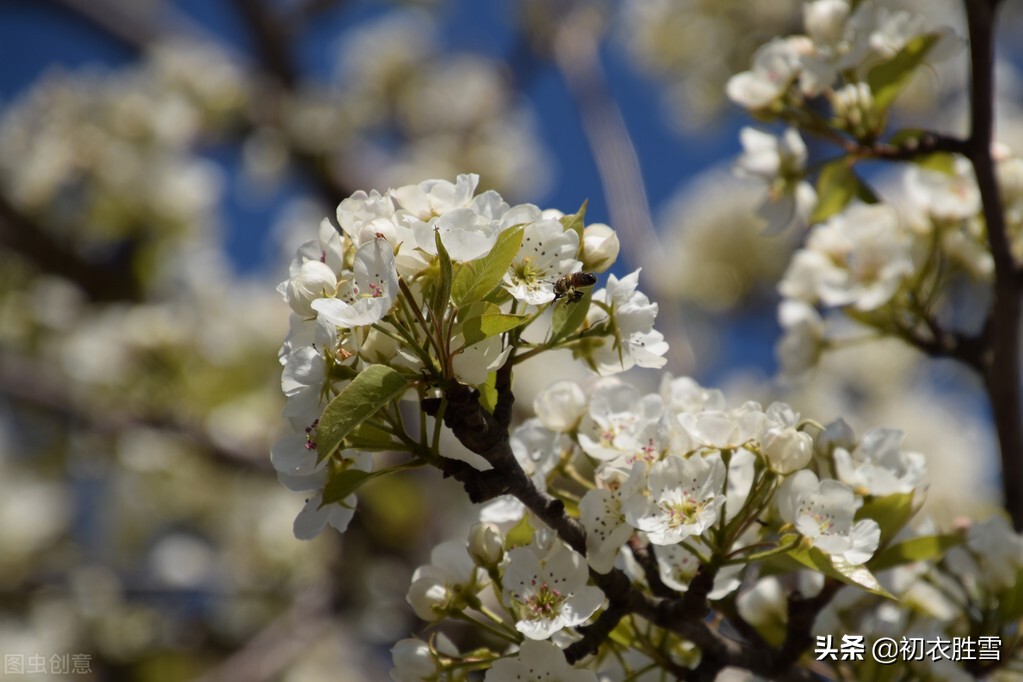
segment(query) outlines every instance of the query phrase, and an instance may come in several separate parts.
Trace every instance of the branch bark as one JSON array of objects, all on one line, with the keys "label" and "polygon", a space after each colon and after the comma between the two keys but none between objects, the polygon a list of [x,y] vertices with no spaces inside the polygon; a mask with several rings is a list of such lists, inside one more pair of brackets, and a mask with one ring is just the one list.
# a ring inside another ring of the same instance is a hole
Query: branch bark
[{"label": "branch bark", "polygon": [[994,47],[996,16],[1000,0],[966,0],[965,5],[969,31],[971,64],[971,131],[967,144],[967,155],[973,166],[982,201],[988,241],[995,265],[994,299],[989,314],[990,346],[984,373],[984,383],[990,402],[1000,447],[1004,504],[1017,531],[1023,530],[1023,434],[1020,427],[1023,408],[1020,381],[1020,275],[1012,254],[991,150],[994,124]]}]

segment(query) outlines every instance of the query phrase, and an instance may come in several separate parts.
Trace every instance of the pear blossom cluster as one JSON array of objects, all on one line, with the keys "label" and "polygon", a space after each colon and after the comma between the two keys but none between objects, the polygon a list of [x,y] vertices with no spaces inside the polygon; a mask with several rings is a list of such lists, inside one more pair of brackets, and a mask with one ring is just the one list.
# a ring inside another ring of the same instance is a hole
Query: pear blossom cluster
[{"label": "pear blossom cluster", "polygon": [[[323,219],[317,237],[300,246],[278,291],[291,308],[290,331],[279,353],[286,404],[283,413],[293,432],[274,446],[271,459],[283,483],[290,489],[312,493],[294,525],[297,537],[312,538],[329,525],[343,531],[354,514],[355,496],[324,500],[323,489],[332,478],[373,472],[372,454],[355,446],[325,452],[318,434],[322,431],[321,414],[368,366],[383,366],[404,377],[411,395],[438,399],[449,381],[480,388],[518,352],[539,352],[549,348],[570,348],[598,373],[609,375],[634,367],[663,367],[667,344],[654,326],[657,308],[638,288],[638,271],[621,278],[609,273],[605,287],[565,296],[575,274],[586,272],[594,278],[613,264],[620,248],[614,231],[604,224],[583,225],[582,218],[528,204],[508,205],[496,191],[477,192],[478,176],[466,173],[453,181],[431,180],[382,192],[356,192],[338,205],[335,225]],[[572,328],[556,327],[547,311],[563,312],[583,307]],[[387,442],[400,446],[401,432]]]},{"label": "pear blossom cluster", "polygon": [[[872,429],[861,437],[841,418],[825,426],[807,419],[780,401],[765,407],[751,401],[730,408],[720,390],[704,388],[690,378],[668,376],[655,393],[644,394],[617,377],[595,378],[588,386],[562,379],[537,396],[533,405],[536,415],[512,431],[510,447],[519,464],[540,491],[566,490],[566,479],[586,486],[574,513],[585,530],[585,552],[571,548],[524,505],[510,496],[485,504],[468,540],[440,544],[429,564],[416,571],[406,599],[420,617],[435,624],[446,619],[482,620],[522,643],[495,655],[486,680],[503,680],[542,641],[546,652],[527,679],[561,678],[566,662],[560,651],[577,638],[578,629],[599,616],[607,598],[590,575],[621,571],[643,589],[650,587],[637,557],[647,555],[664,586],[685,595],[698,573],[712,571],[713,579],[706,597],[712,602],[735,599],[756,623],[768,582],[743,591],[744,577],[752,565],[791,552],[812,552],[859,588],[883,589],[871,574],[869,564],[882,547],[882,523],[862,513],[869,503],[918,505],[926,488],[923,455],[903,448],[903,433],[893,429]],[[467,655],[442,651],[440,644],[410,640],[395,648],[394,680],[414,679],[407,651],[420,652],[414,660],[432,669],[454,671]],[[531,528],[531,539],[522,544],[521,528]],[[431,668],[440,657],[449,667]]]},{"label": "pear blossom cluster", "polygon": [[[871,2],[850,2],[846,0],[814,0],[803,3],[804,34],[775,39],[764,45],[753,55],[751,68],[731,77],[725,88],[730,99],[763,120],[785,122],[790,126],[779,136],[747,126],[740,134],[744,152],[736,163],[736,172],[764,181],[768,191],[757,212],[773,234],[794,224],[805,225],[811,222],[819,197],[807,180],[807,149],[799,128],[815,133],[830,125],[837,135],[849,135],[857,139],[873,139],[885,129],[886,107],[876,102],[871,86],[881,87],[877,78],[871,79],[871,68],[894,59],[906,50],[925,52],[932,61],[952,55],[956,44],[949,28],[929,29],[922,17],[907,11],[890,11]],[[830,123],[810,112],[807,102],[824,97],[834,114]]]},{"label": "pear blossom cluster", "polygon": [[[763,122],[785,126],[779,131],[748,127],[739,132],[743,149],[734,171],[763,185],[766,193],[757,211],[770,235],[793,225],[810,226],[802,247],[794,255],[778,287],[783,300],[777,318],[784,334],[778,344],[779,363],[785,375],[799,376],[815,365],[823,351],[863,340],[875,332],[900,338],[926,350],[943,347],[945,333],[974,335],[979,325],[956,300],[966,296],[983,298],[994,276],[994,261],[988,244],[980,194],[971,162],[954,146],[919,152],[921,141],[935,139],[915,130],[889,131],[890,109],[916,73],[953,55],[962,46],[949,27],[937,27],[913,12],[887,10],[870,1],[814,0],[803,3],[803,33],[774,39],[757,50],[749,69],[732,76],[725,88],[730,99]],[[1018,205],[1020,157],[997,143],[992,150],[998,178],[1009,198],[1004,203],[1006,231],[1014,255],[1023,255]],[[859,170],[858,162],[873,158],[901,161],[898,173],[878,181]],[[819,138],[841,153],[817,163],[809,158],[806,136]],[[833,323],[841,317],[855,324],[842,327]],[[960,291],[950,294],[952,281]]]}]

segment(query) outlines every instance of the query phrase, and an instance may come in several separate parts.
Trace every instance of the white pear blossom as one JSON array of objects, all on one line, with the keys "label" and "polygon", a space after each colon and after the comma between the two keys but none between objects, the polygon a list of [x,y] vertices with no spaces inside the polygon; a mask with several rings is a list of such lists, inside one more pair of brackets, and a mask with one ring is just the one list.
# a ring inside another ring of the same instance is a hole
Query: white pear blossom
[{"label": "white pear blossom", "polygon": [[721,449],[741,447],[757,436],[764,422],[765,416],[759,404],[753,401],[749,401],[738,408],[729,411],[719,410],[705,410],[698,412],[678,414],[677,420],[689,435],[695,446]]},{"label": "white pear blossom", "polygon": [[[716,454],[705,456],[695,454],[689,457],[671,456],[652,465],[647,475],[648,497],[633,496],[624,501],[625,517],[631,525],[646,532],[651,542],[658,545],[675,544],[690,536],[698,536],[717,522],[726,499],[724,489],[726,469],[720,456]],[[637,475],[641,467],[633,468],[633,476]]]},{"label": "white pear blossom", "polygon": [[503,539],[498,528],[492,524],[479,522],[473,525],[470,529],[468,541],[468,553],[475,563],[482,567],[496,566],[502,559],[504,555]]},{"label": "white pear blossom", "polygon": [[542,220],[528,224],[524,229],[521,246],[503,279],[503,285],[515,299],[527,304],[540,305],[553,301],[555,296],[554,285],[561,278],[581,270],[583,264],[575,258],[579,249],[579,234],[573,230],[566,230],[558,220]]},{"label": "white pear blossom", "polygon": [[724,410],[726,406],[724,395],[719,389],[708,389],[701,386],[690,377],[676,377],[666,374],[662,380],[660,388],[660,394],[667,409],[677,413],[686,412],[696,412],[704,410]]},{"label": "white pear blossom", "polygon": [[798,377],[816,365],[826,345],[826,325],[817,310],[813,306],[798,300],[783,300],[779,306],[778,318],[783,334],[776,347],[776,354],[783,374],[790,377]]},{"label": "white pear blossom", "polygon": [[813,452],[813,439],[809,434],[797,430],[799,415],[787,405],[780,403],[774,403],[768,408],[764,422],[759,433],[760,449],[769,469],[779,475],[788,475],[807,466],[812,458]]},{"label": "white pear blossom", "polygon": [[[519,425],[510,435],[509,444],[519,466],[540,490],[547,490],[547,476],[558,464],[562,455],[572,447],[571,441],[563,434],[547,429],[538,418],[531,418]],[[498,524],[521,520],[526,510],[522,502],[512,495],[502,495],[491,501],[482,508],[480,514],[480,521]]]},{"label": "white pear blossom", "polygon": [[293,425],[299,428],[304,428],[318,418],[325,404],[323,389],[326,378],[326,359],[316,346],[303,346],[292,351],[286,358],[281,380],[281,387],[287,399],[282,415],[292,420]]},{"label": "white pear blossom", "polygon": [[972,524],[967,533],[967,546],[979,560],[983,584],[994,590],[1004,590],[1015,586],[1019,572],[1023,567],[1023,537],[1014,531],[1002,516],[993,516],[984,522]]},{"label": "white pear blossom", "polygon": [[863,503],[845,483],[829,479],[819,481],[814,473],[804,469],[785,479],[776,498],[780,515],[786,521],[793,524],[798,532],[811,541],[814,546],[826,553],[840,558],[852,565],[859,565],[869,560],[877,548],[880,540],[880,529],[876,521],[867,518],[854,523],[855,512]]},{"label": "white pear blossom", "polygon": [[813,42],[804,36],[797,36],[788,38],[779,38],[771,41],[760,47],[753,56],[751,70],[734,75],[726,83],[726,93],[732,101],[748,109],[754,110],[766,108],[779,99],[799,76],[801,65],[801,56],[813,49]]},{"label": "white pear blossom", "polygon": [[395,666],[390,672],[391,682],[420,682],[433,679],[446,679],[440,676],[443,671],[441,657],[458,656],[458,651],[454,644],[441,632],[431,638],[431,644],[415,638],[401,639],[391,650],[392,658]]},{"label": "white pear blossom", "polygon": [[324,466],[327,460],[318,461],[318,455],[316,450],[315,429],[317,423],[315,420],[310,427],[306,427],[306,433],[297,433],[286,436],[280,440],[271,447],[271,462],[275,470],[279,473],[292,476],[308,476]]},{"label": "white pear blossom", "polygon": [[872,52],[870,43],[872,32],[877,28],[877,9],[872,3],[862,1],[852,13],[831,0],[818,0],[808,5],[804,14],[807,30],[811,33],[812,49],[800,56],[800,88],[806,96],[815,96],[832,86],[842,71],[858,66]]},{"label": "white pear blossom", "polygon": [[582,252],[581,257],[583,264],[583,269],[588,272],[599,273],[606,271],[617,259],[620,249],[620,242],[616,232],[606,224],[600,223],[586,225],[583,231]]},{"label": "white pear blossom", "polygon": [[381,194],[375,190],[368,193],[360,189],[340,202],[337,208],[336,213],[338,224],[343,232],[354,241],[358,240],[366,225],[378,219],[390,219],[395,214],[395,205],[390,196]]},{"label": "white pear blossom", "polygon": [[579,505],[581,522],[586,530],[587,538],[587,560],[592,568],[601,573],[606,573],[611,570],[620,548],[628,541],[634,531],[625,518],[622,505],[623,499],[642,493],[641,489],[644,482],[641,476],[633,477],[621,469],[605,468],[597,477],[598,487],[587,491]]},{"label": "white pear blossom", "polygon": [[820,301],[829,306],[851,305],[862,311],[874,310],[886,304],[914,270],[911,254],[912,240],[902,228],[896,210],[888,204],[870,205],[853,203],[843,212],[811,231],[805,248],[796,253],[779,287],[783,296],[811,303]]},{"label": "white pear blossom", "polygon": [[803,4],[803,16],[804,26],[807,34],[816,44],[833,44],[838,42],[842,39],[845,29],[845,23],[851,11],[849,0],[815,0]]},{"label": "white pear blossom", "polygon": [[368,326],[381,320],[389,311],[398,296],[398,283],[393,251],[386,239],[375,239],[360,246],[355,255],[352,279],[343,279],[339,287],[338,298],[320,299],[313,302],[312,308],[327,321],[341,328]]},{"label": "white pear blossom", "polygon": [[[653,548],[658,567],[658,572],[665,585],[679,592],[686,592],[692,579],[701,565],[695,554],[683,545],[690,544],[704,556],[709,556],[710,552],[706,545],[697,540],[690,540],[683,544],[665,545],[654,545]],[[708,594],[708,598],[712,600],[721,599],[737,589],[741,583],[739,576],[745,566],[739,564],[733,564],[722,567],[715,576],[712,589]]]},{"label": "white pear blossom", "polygon": [[577,436],[579,444],[588,455],[597,459],[609,461],[625,455],[636,454],[642,445],[637,436],[647,422],[657,421],[663,410],[658,396],[641,397],[638,391],[632,386],[613,378],[608,378],[600,381],[595,385],[587,412],[580,422]]},{"label": "white pear blossom", "polygon": [[429,180],[391,190],[390,195],[399,205],[421,221],[425,221],[453,210],[468,207],[472,200],[480,178],[477,174],[461,174],[456,177],[455,183],[445,180]]},{"label": "white pear blossom", "polygon": [[833,454],[836,473],[839,479],[848,484],[861,493],[881,496],[897,493],[910,493],[925,486],[926,474],[925,458],[921,453],[903,451],[901,446],[905,436],[902,431],[891,429],[875,429],[866,433],[858,445],[851,451],[841,447],[835,449]]},{"label": "white pear blossom", "polygon": [[956,156],[951,174],[935,170],[926,169],[914,164],[909,166],[904,176],[906,193],[918,209],[937,221],[959,221],[977,216],[981,209],[981,200],[971,163],[964,157]]},{"label": "white pear blossom", "polygon": [[561,380],[552,384],[535,398],[533,404],[533,409],[540,421],[549,429],[560,432],[570,432],[574,430],[587,410],[588,402],[587,395],[578,383],[570,380]]},{"label": "white pear blossom", "polygon": [[412,221],[412,228],[418,247],[427,253],[435,256],[437,252],[435,232],[440,235],[441,240],[451,259],[458,262],[470,261],[486,255],[496,243],[501,227],[498,221],[469,207],[449,210],[430,222]]},{"label": "white pear blossom", "polygon": [[736,161],[735,170],[740,175],[753,177],[766,183],[768,187],[767,195],[756,213],[767,222],[765,234],[777,234],[794,223],[806,223],[816,203],[816,192],[804,177],[808,150],[797,130],[788,127],[780,137],[745,126],[740,132],[740,139],[743,145],[743,153]]},{"label": "white pear blossom", "polygon": [[594,672],[588,670],[576,669],[569,665],[562,650],[551,642],[526,639],[522,644],[516,658],[503,658],[495,662],[484,678],[484,682],[597,682],[598,678]]},{"label": "white pear blossom", "polygon": [[[510,346],[506,348],[500,335],[495,335],[455,352],[452,357],[452,368],[457,379],[464,384],[477,386],[485,382],[489,373],[498,369],[503,365],[511,350]],[[452,342],[457,348],[465,339],[460,335],[456,335]]]},{"label": "white pear blossom", "polygon": [[289,306],[298,314],[311,317],[316,314],[310,304],[317,299],[334,295],[337,284],[337,279],[333,271],[325,264],[319,261],[310,260],[303,263],[297,275],[282,284],[282,292]]},{"label": "white pear blossom", "polygon": [[406,599],[416,613],[421,619],[432,622],[441,619],[447,610],[464,608],[463,598],[468,595],[475,595],[483,586],[484,571],[476,566],[469,554],[465,540],[449,540],[438,545],[431,551],[431,563],[420,567],[414,572]]},{"label": "white pear blossom", "polygon": [[[323,504],[322,489],[308,500],[294,521],[293,530],[296,539],[307,540],[317,537],[328,524],[343,534],[354,515],[358,498],[352,493],[340,503]],[[319,466],[306,475],[279,472],[279,478],[290,483],[289,488],[293,490],[312,490],[321,488],[325,480],[324,467]],[[343,467],[365,471],[372,471],[373,467],[372,453],[359,451],[345,451],[339,459]]]},{"label": "white pear blossom", "polygon": [[[600,339],[602,344],[588,351],[587,361],[602,375],[608,375],[627,370],[634,366],[660,368],[668,361],[663,357],[669,348],[662,334],[653,329],[658,307],[656,303],[651,303],[646,295],[637,290],[639,269],[619,281],[613,274],[608,277],[606,288],[594,293],[587,320],[590,325],[605,322],[610,325],[614,337]],[[603,307],[596,304],[603,304],[610,309],[610,318]]]},{"label": "white pear blossom", "polygon": [[588,572],[585,559],[558,540],[554,540],[548,549],[534,537],[534,544],[510,550],[507,554],[504,576],[504,599],[516,616],[516,628],[529,639],[542,640],[565,628],[581,625],[599,608],[604,599],[603,591],[587,584]]}]

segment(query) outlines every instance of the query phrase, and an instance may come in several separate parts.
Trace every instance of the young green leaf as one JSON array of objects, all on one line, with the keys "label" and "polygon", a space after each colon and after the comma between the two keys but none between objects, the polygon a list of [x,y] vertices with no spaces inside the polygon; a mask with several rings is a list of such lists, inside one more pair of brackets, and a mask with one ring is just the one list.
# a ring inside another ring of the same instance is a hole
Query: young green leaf
[{"label": "young green leaf", "polygon": [[320,459],[329,457],[352,431],[372,416],[382,407],[402,394],[413,383],[410,379],[391,368],[383,365],[371,365],[366,368],[331,401],[324,410],[317,426],[317,449]]},{"label": "young green leaf", "polygon": [[446,312],[453,284],[452,262],[446,248],[441,240],[440,231],[435,231],[435,241],[440,269],[440,279],[434,292],[432,309],[434,316],[438,319],[443,319]]},{"label": "young green leaf", "polygon": [[462,264],[455,275],[451,289],[452,298],[457,306],[481,300],[500,284],[501,280],[517,254],[522,241],[524,228],[520,226],[508,229],[500,234],[495,245],[488,254],[476,260]]},{"label": "young green leaf", "polygon": [[935,32],[915,37],[890,59],[871,68],[867,76],[867,81],[873,94],[875,105],[878,111],[884,112],[889,108],[899,94],[908,84],[915,71],[924,61],[927,54],[942,36]]},{"label": "young green leaf", "polygon": [[585,320],[590,306],[592,291],[587,289],[581,299],[575,302],[559,301],[553,304],[552,319],[552,332],[551,343],[557,343],[577,331]]},{"label": "young green leaf", "polygon": [[963,543],[963,537],[959,535],[935,535],[915,538],[892,545],[880,552],[868,562],[873,571],[881,571],[901,565],[918,561],[926,561],[938,558],[953,547]]},{"label": "young green leaf", "polygon": [[843,559],[829,555],[815,547],[808,547],[800,543],[793,550],[789,552],[789,556],[805,566],[850,585],[857,586],[877,595],[891,599],[896,599],[880,583],[870,570],[862,565],[852,565]]},{"label": "young green leaf", "polygon": [[493,414],[499,396],[496,387],[496,372],[490,372],[485,382],[478,386],[479,394],[479,404],[488,412]]},{"label": "young green leaf", "polygon": [[818,200],[810,219],[810,223],[819,223],[842,211],[846,206],[859,192],[860,182],[848,160],[843,157],[827,163],[821,170],[818,177],[816,189]]},{"label": "young green leaf", "polygon": [[337,472],[330,476],[324,489],[322,505],[341,503],[361,486],[371,480],[394,473],[413,468],[406,464],[402,464],[392,467],[385,468],[369,472],[352,468]]},{"label": "young green leaf", "polygon": [[911,518],[916,510],[914,506],[914,493],[899,493],[870,499],[857,511],[856,520],[867,519],[874,519],[878,524],[881,531],[880,547],[886,547]]},{"label": "young green leaf", "polygon": [[574,214],[563,216],[560,221],[566,230],[573,230],[577,232],[581,245],[583,237],[583,231],[585,226],[584,222],[586,210],[588,205],[588,200],[585,199],[579,210]]},{"label": "young green leaf", "polygon": [[505,332],[520,326],[528,320],[529,316],[497,312],[495,313],[487,313],[467,319],[462,326],[466,346],[477,343],[485,339]]}]

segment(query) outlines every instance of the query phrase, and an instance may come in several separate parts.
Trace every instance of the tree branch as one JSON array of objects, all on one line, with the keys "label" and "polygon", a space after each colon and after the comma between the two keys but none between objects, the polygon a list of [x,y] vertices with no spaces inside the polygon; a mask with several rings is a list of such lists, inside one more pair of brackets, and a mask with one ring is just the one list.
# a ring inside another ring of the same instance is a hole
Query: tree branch
[{"label": "tree branch", "polygon": [[970,42],[971,70],[971,127],[967,155],[973,166],[982,201],[988,240],[995,266],[994,298],[989,315],[991,340],[984,381],[991,407],[1000,446],[1004,503],[1017,531],[1023,530],[1023,435],[1020,428],[1023,400],[1020,384],[1020,276],[1012,253],[992,155],[994,104],[994,37],[998,0],[965,0]]}]

